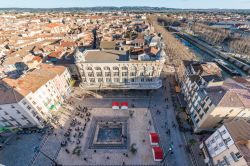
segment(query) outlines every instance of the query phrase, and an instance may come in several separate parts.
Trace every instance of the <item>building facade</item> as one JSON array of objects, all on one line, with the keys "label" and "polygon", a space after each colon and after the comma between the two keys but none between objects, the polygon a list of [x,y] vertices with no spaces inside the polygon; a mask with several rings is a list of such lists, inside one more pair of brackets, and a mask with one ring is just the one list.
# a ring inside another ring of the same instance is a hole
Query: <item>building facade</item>
[{"label": "building facade", "polygon": [[71,90],[70,81],[71,79],[70,74],[67,68],[60,66],[54,66],[43,64],[40,68],[30,72],[16,80],[15,79],[5,78],[1,81],[1,85],[0,90],[2,96],[4,96],[4,100],[1,100],[0,111],[0,127],[10,128],[29,127],[34,126],[43,127],[45,121],[47,121],[51,116],[52,111],[58,111],[58,110],[63,102],[69,94]]},{"label": "building facade", "polygon": [[[246,84],[243,84],[231,79],[228,79],[224,81],[220,78],[220,74],[218,74],[218,71],[214,65],[215,64],[207,64],[188,63],[186,66],[186,73],[183,81],[181,86],[182,88],[182,93],[183,93],[188,106],[187,106],[186,110],[190,118],[193,123],[194,128],[194,132],[208,131],[212,131],[225,122],[228,122],[238,118],[250,119],[250,105],[248,104],[250,101],[250,90],[248,86],[250,82],[246,78],[245,80]],[[209,67],[209,65],[213,65]]]},{"label": "building facade", "polygon": [[243,120],[237,120],[239,121],[235,121],[227,123],[226,123],[220,127],[208,138],[200,145],[200,148],[204,157],[204,160],[207,165],[212,166],[224,166],[228,165],[241,166],[249,166],[250,164],[250,124]]},{"label": "building facade", "polygon": [[160,74],[162,70],[165,60],[165,52],[159,49],[157,55],[153,57],[145,54],[139,55],[135,59],[130,57],[126,52],[114,50],[104,51],[106,50],[87,50],[81,54],[78,50],[76,56],[76,64],[79,70],[81,77],[81,86],[85,89],[91,90],[98,89],[157,89],[162,86],[162,82],[160,78]]}]

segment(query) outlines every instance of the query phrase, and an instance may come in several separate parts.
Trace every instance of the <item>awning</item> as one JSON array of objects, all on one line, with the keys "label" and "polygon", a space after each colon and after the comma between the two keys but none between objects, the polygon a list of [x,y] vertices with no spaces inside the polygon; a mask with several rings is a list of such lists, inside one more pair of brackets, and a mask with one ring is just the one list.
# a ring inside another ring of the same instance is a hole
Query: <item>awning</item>
[{"label": "awning", "polygon": [[154,160],[155,161],[162,161],[163,159],[163,151],[160,147],[156,146],[158,147],[153,147],[152,149]]},{"label": "awning", "polygon": [[128,109],[128,102],[121,102],[121,109]]},{"label": "awning", "polygon": [[112,109],[116,110],[119,109],[119,102],[112,102]]},{"label": "awning", "polygon": [[150,135],[150,139],[151,145],[158,145],[159,141],[159,135],[156,133],[150,133],[149,137]]}]

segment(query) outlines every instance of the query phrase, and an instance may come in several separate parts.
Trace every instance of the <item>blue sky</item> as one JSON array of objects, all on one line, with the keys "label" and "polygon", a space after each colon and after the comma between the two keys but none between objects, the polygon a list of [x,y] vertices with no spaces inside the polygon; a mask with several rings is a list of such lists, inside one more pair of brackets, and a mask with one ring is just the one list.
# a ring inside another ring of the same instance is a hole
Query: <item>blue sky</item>
[{"label": "blue sky", "polygon": [[25,7],[42,8],[65,7],[82,7],[105,6],[156,6],[160,7],[181,8],[228,8],[235,9],[233,8],[240,9],[250,9],[250,0],[0,0],[0,8],[11,7]]}]

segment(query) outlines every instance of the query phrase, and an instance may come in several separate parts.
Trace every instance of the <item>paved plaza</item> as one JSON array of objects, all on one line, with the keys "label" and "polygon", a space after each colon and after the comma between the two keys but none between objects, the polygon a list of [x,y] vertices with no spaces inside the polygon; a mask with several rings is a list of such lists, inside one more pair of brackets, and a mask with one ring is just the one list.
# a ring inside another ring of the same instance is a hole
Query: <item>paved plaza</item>
[{"label": "paved plaza", "polygon": [[[113,110],[110,108],[94,108],[90,111],[92,115],[91,120],[92,122],[92,117],[112,117],[115,119],[118,117],[126,117],[127,119],[128,130],[129,144],[127,148],[123,149],[116,148],[116,149],[109,148],[101,149],[95,149],[89,148],[89,144],[91,139],[91,127],[89,124],[85,133],[86,133],[81,140],[81,144],[79,145],[81,150],[80,154],[76,155],[71,153],[74,148],[74,146],[62,148],[57,158],[57,162],[67,165],[120,165],[124,164],[133,165],[154,165],[159,164],[153,160],[152,152],[149,137],[149,133],[155,130],[153,126],[149,124],[149,121],[152,121],[150,113],[147,108],[138,108],[132,109],[134,112],[131,118],[129,110]],[[130,145],[135,143],[137,148],[137,152],[133,154],[130,150]],[[66,148],[69,148],[70,154],[65,151]]]},{"label": "paved plaza", "polygon": [[[120,165],[124,164],[129,165],[146,165],[187,166],[196,165],[203,166],[203,163],[199,164],[194,160],[194,156],[187,152],[185,147],[188,142],[184,133],[179,130],[172,99],[173,90],[172,83],[173,77],[162,74],[163,83],[163,87],[157,90],[143,91],[93,91],[86,97],[86,92],[76,87],[66,105],[65,103],[59,113],[57,114],[61,116],[60,121],[61,126],[56,126],[52,134],[46,134],[42,136],[25,135],[23,140],[30,139],[29,145],[23,145],[19,140],[8,146],[9,148],[0,152],[1,162],[7,165],[23,165],[36,166],[53,165],[53,162],[46,157],[40,152],[34,152],[35,145],[40,145],[41,151],[56,162],[65,165]],[[99,117],[111,119],[122,117],[127,119],[127,130],[128,144],[126,148],[90,148],[91,133],[93,133],[93,117]],[[164,150],[165,158],[162,163],[153,161],[152,152],[149,137],[149,133],[153,131],[159,132],[160,140],[160,147]],[[122,102],[125,101],[129,103],[129,110],[111,110],[111,104],[114,101]],[[17,155],[12,161],[8,157],[13,151],[17,151]],[[133,154],[130,149],[132,144],[136,144],[137,152]],[[79,111],[79,106],[87,109],[83,112]],[[170,146],[172,149],[172,154],[169,150]],[[132,110],[134,116],[130,116]],[[66,146],[61,144],[67,142]],[[20,151],[24,148],[24,152]]]},{"label": "paved plaza", "polygon": [[25,166],[29,165],[30,161],[34,156],[35,155],[34,150],[34,148],[42,142],[43,135],[39,133],[34,133],[30,134],[22,135],[17,135],[12,138],[6,146],[5,148],[0,151],[0,164],[2,164],[8,166]]}]

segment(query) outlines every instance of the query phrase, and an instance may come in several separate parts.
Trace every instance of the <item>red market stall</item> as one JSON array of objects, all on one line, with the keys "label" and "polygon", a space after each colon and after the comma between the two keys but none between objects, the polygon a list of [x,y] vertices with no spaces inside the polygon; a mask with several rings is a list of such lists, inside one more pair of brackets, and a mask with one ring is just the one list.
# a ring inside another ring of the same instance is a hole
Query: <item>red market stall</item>
[{"label": "red market stall", "polygon": [[118,110],[119,108],[119,102],[114,101],[113,103],[112,101],[112,109],[114,110]]},{"label": "red market stall", "polygon": [[156,146],[157,147],[153,147],[152,149],[154,160],[155,161],[162,161],[163,159],[163,154],[164,156],[163,151],[160,147]]},{"label": "red market stall", "polygon": [[159,143],[159,139],[160,141],[159,136],[157,133],[150,133],[149,137],[150,135],[150,139],[151,145],[158,145]]},{"label": "red market stall", "polygon": [[121,102],[121,109],[123,110],[127,110],[128,108],[128,102]]}]

